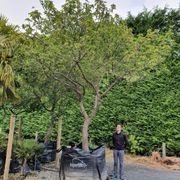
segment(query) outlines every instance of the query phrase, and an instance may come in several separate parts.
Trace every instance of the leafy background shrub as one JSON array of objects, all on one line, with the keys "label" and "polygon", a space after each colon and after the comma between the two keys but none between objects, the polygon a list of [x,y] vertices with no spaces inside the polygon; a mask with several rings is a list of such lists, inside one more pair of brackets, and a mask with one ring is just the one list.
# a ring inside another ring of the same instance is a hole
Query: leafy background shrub
[{"label": "leafy background shrub", "polygon": [[[148,78],[131,84],[124,82],[115,87],[102,103],[99,113],[90,126],[89,133],[90,142],[93,144],[105,143],[110,146],[116,122],[121,122],[125,124],[124,131],[128,134],[130,143],[129,151],[133,153],[148,155],[153,151],[161,149],[162,142],[167,142],[168,154],[173,155],[178,155],[180,149],[179,142],[179,129],[180,125],[179,116],[180,118],[179,109],[179,102],[180,93],[178,89],[180,88],[180,77],[178,73],[180,70],[179,60],[171,57],[165,64],[160,67],[161,71],[153,72]],[[73,141],[77,143],[81,142],[81,126],[83,122],[81,115],[79,112],[78,105],[74,103],[67,107],[63,115],[62,142],[63,145],[67,145],[68,143]],[[26,138],[34,138],[37,131],[40,139],[43,140],[49,124],[50,116],[48,112],[42,111],[35,111],[31,113],[23,113],[21,114],[23,122],[22,135]],[[9,122],[9,116],[7,115],[2,119],[3,113],[1,110],[0,117],[0,126],[4,132],[8,130]],[[55,140],[57,136],[57,125],[53,130],[51,139]],[[18,126],[18,117],[16,123],[16,133]],[[1,135],[0,139],[4,138]]]}]

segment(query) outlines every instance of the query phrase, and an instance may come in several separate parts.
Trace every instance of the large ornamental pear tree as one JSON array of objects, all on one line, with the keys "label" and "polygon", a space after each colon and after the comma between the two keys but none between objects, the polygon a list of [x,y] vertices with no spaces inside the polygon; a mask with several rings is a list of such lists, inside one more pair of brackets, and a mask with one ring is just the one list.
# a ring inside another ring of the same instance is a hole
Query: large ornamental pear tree
[{"label": "large ornamental pear tree", "polygon": [[[67,89],[73,91],[79,104],[80,110],[83,118],[82,133],[82,143],[84,151],[89,151],[88,136],[88,128],[98,112],[103,99],[119,81],[136,81],[144,78],[159,64],[170,54],[171,48],[173,45],[170,32],[161,34],[157,31],[148,31],[146,35],[139,35],[135,37],[125,23],[118,15],[114,15],[113,11],[115,8],[115,4],[108,8],[103,0],[95,0],[93,4],[88,2],[82,3],[78,0],[67,0],[60,10],[57,10],[51,1],[47,0],[45,1],[41,0],[41,3],[44,9],[44,13],[42,14],[36,10],[30,13],[30,17],[27,19],[29,23],[24,26],[27,34],[32,38],[38,39],[46,45],[47,39],[54,39],[52,44],[47,45],[45,53],[43,54],[47,54],[47,61],[49,64],[49,68],[56,67],[52,73],[55,82],[63,82]],[[52,49],[55,49],[53,56],[49,56],[46,52]],[[56,56],[56,60],[52,58]]]}]

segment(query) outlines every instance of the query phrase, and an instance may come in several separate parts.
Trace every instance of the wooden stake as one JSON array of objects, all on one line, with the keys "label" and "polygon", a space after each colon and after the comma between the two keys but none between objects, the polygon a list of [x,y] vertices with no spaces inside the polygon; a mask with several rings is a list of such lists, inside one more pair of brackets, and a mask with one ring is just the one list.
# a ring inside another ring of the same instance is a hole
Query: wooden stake
[{"label": "wooden stake", "polygon": [[38,132],[36,132],[35,137],[35,141],[38,142]]},{"label": "wooden stake", "polygon": [[162,158],[165,158],[166,156],[166,143],[162,143]]},{"label": "wooden stake", "polygon": [[3,180],[8,180],[9,169],[10,165],[11,157],[12,150],[13,138],[14,133],[15,121],[15,116],[16,115],[12,114],[10,120],[10,125],[8,138],[8,142],[6,156],[5,168],[4,173]]},{"label": "wooden stake", "polygon": [[[62,127],[62,115],[58,120],[58,125],[57,140],[57,149],[60,149],[61,147],[61,141]],[[60,153],[56,153],[56,168],[59,168],[59,165]]]}]

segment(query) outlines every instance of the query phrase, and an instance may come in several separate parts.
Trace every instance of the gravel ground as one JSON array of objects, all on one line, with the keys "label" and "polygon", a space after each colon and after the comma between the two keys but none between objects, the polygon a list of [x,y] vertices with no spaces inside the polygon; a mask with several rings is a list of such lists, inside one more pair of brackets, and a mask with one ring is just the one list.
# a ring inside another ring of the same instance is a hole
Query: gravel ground
[{"label": "gravel ground", "polygon": [[[130,164],[126,164],[125,167],[125,179],[130,180],[180,180],[180,171],[166,170],[162,170],[150,168],[140,165]],[[110,164],[108,164],[109,174],[111,174],[112,170],[112,163]]]},{"label": "gravel ground", "polygon": [[172,171],[152,169],[141,166],[135,165],[128,165],[126,168],[127,179],[130,180],[180,180],[180,171]]},{"label": "gravel ground", "polygon": [[[126,164],[125,167],[125,179],[128,180],[180,180],[180,171],[165,170],[161,170],[149,168],[146,167],[141,165],[131,164]],[[47,171],[42,171],[38,173],[37,172],[37,176],[29,176],[24,180],[44,180],[42,179],[49,180],[59,180],[58,172],[56,172],[45,170]],[[108,172],[109,175],[111,175],[112,171],[113,163],[109,161],[107,164]],[[85,178],[84,180],[86,180]]]}]

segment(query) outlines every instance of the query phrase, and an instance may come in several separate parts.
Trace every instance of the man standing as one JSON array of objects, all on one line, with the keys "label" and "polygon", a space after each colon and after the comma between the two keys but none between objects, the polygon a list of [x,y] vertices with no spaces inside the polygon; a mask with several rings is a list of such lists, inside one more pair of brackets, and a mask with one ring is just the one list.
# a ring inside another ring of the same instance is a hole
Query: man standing
[{"label": "man standing", "polygon": [[128,143],[128,140],[127,135],[122,132],[123,130],[123,125],[119,123],[116,126],[116,131],[117,132],[113,133],[113,138],[112,136],[114,149],[113,151],[114,161],[114,177],[117,178],[118,172],[118,161],[119,163],[119,170],[120,180],[123,180],[124,170],[124,150],[125,150]]}]

